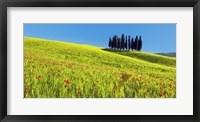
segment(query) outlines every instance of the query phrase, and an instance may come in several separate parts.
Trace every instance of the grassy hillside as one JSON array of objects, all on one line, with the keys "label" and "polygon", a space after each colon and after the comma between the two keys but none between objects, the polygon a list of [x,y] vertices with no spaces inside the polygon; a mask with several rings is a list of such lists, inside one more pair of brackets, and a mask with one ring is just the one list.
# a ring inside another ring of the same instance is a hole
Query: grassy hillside
[{"label": "grassy hillside", "polygon": [[24,38],[24,94],[25,98],[147,98],[153,98],[168,97],[172,98],[176,97],[176,77],[175,58],[159,57],[156,55],[145,53],[138,53],[133,55],[121,54],[121,52],[114,52],[91,46],[55,41],[53,41],[35,38]]},{"label": "grassy hillside", "polygon": [[176,65],[176,58],[164,56],[150,53],[145,52],[141,52],[127,51],[123,51],[108,49],[103,49],[103,50],[111,52],[122,55],[128,56],[134,58],[143,60],[149,62],[163,65],[171,67],[174,67],[175,69]]},{"label": "grassy hillside", "polygon": [[156,53],[156,54],[165,56],[172,57],[176,57],[176,52],[172,52],[170,53]]}]

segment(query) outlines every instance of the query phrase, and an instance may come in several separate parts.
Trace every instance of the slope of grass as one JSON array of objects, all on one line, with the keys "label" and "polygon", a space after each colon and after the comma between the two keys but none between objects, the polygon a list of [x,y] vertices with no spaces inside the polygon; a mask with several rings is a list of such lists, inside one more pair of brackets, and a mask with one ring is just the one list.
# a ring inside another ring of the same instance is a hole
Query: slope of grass
[{"label": "slope of grass", "polygon": [[138,59],[139,59],[153,63],[164,65],[172,67],[176,67],[176,58],[172,57],[162,56],[162,55],[147,53],[148,52],[143,52],[127,51],[123,51],[108,49],[102,49],[109,52],[112,52],[118,54],[127,56],[132,57]]},{"label": "slope of grass", "polygon": [[172,57],[176,57],[176,52],[172,52],[170,53],[156,53],[156,54],[165,56]]},{"label": "slope of grass", "polygon": [[[165,61],[159,61],[163,63],[156,63],[150,59],[134,57],[106,51],[100,49],[92,46],[55,41],[53,41],[35,38],[24,38],[24,97],[27,98],[139,98],[156,98],[165,97],[172,98],[176,97],[176,71],[175,64],[171,63],[176,59],[168,59]],[[155,58],[150,54],[142,53],[138,55],[150,56],[152,60]]]}]

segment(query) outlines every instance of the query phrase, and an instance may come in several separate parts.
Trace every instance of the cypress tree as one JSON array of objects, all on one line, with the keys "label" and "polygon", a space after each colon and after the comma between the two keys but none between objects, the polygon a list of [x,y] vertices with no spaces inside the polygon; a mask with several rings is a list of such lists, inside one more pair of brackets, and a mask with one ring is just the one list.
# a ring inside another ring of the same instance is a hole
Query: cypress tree
[{"label": "cypress tree", "polygon": [[124,46],[127,51],[127,37],[126,35],[125,42],[125,46]]},{"label": "cypress tree", "polygon": [[116,34],[115,38],[115,42],[116,44],[115,48],[118,49],[118,36]]},{"label": "cypress tree", "polygon": [[112,43],[112,47],[114,50],[115,46],[115,36],[113,36]]},{"label": "cypress tree", "polygon": [[140,35],[138,45],[138,51],[141,51],[142,47],[142,40]]},{"label": "cypress tree", "polygon": [[131,43],[131,50],[135,49],[134,48],[134,38],[132,36]]},{"label": "cypress tree", "polygon": [[136,50],[138,51],[139,47],[138,49],[139,43],[138,36],[136,36],[135,41]]},{"label": "cypress tree", "polygon": [[110,36],[109,41],[108,47],[111,48],[111,38]]},{"label": "cypress tree", "polygon": [[117,49],[119,49],[119,38],[117,38]]},{"label": "cypress tree", "polygon": [[130,45],[131,47],[130,42],[130,34],[128,38],[128,42],[127,47],[129,51],[130,49]]},{"label": "cypress tree", "polygon": [[136,50],[136,41],[134,41],[133,46],[133,50]]},{"label": "cypress tree", "polygon": [[113,50],[113,39],[111,37],[111,47]]},{"label": "cypress tree", "polygon": [[121,50],[121,40],[122,39],[118,38],[118,49]]},{"label": "cypress tree", "polygon": [[124,50],[124,43],[125,39],[124,34],[122,34],[121,39],[121,49]]}]

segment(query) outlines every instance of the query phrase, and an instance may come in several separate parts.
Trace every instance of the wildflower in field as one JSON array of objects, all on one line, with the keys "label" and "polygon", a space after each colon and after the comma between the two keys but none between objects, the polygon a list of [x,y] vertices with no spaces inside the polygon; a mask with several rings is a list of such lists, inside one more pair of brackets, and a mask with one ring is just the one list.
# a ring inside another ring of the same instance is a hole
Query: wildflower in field
[{"label": "wildflower in field", "polygon": [[25,91],[27,94],[29,92],[29,88],[26,88]]},{"label": "wildflower in field", "polygon": [[122,73],[122,76],[123,82],[127,82],[132,75],[133,74]]},{"label": "wildflower in field", "polygon": [[81,94],[80,90],[79,92],[78,90],[77,94]]},{"label": "wildflower in field", "polygon": [[35,77],[37,78],[35,79],[39,79],[38,80],[42,77],[40,75]]},{"label": "wildflower in field", "polygon": [[161,97],[164,95],[160,94],[160,98]]},{"label": "wildflower in field", "polygon": [[69,62],[68,67],[71,67],[75,64],[70,64]]},{"label": "wildflower in field", "polygon": [[66,84],[70,84],[70,81],[69,80],[65,80],[64,81]]}]

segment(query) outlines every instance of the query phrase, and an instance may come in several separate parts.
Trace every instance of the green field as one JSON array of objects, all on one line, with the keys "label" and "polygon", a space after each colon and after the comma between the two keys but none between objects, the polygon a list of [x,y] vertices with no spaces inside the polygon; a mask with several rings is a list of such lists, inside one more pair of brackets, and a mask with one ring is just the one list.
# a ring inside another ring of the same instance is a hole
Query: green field
[{"label": "green field", "polygon": [[25,37],[24,40],[24,97],[27,98],[176,98],[176,58],[163,56],[144,52],[122,51],[117,51],[86,45],[55,41],[36,38],[29,38]]}]

